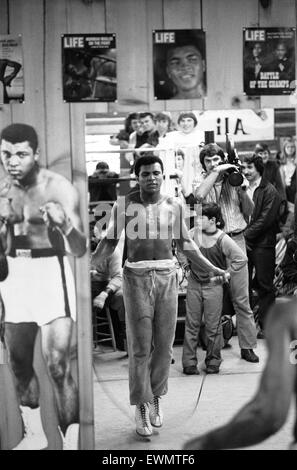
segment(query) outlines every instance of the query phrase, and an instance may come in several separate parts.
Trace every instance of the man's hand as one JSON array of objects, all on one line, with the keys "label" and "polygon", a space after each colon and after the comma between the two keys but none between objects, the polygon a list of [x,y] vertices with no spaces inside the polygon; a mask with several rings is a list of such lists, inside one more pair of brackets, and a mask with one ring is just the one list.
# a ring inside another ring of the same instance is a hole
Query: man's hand
[{"label": "man's hand", "polygon": [[102,291],[98,296],[94,298],[93,303],[94,306],[100,308],[98,309],[103,309],[106,300],[108,296],[108,293],[106,291]]},{"label": "man's hand", "polygon": [[232,168],[234,169],[238,169],[237,168],[235,165],[227,163],[224,163],[224,164],[216,166],[213,171],[220,174],[225,172]]},{"label": "man's hand", "polygon": [[222,273],[222,274],[210,277],[210,282],[212,283],[219,284],[223,284],[229,281],[231,276],[230,277],[230,273],[227,271],[226,271]]},{"label": "man's hand", "polygon": [[52,227],[59,227],[64,234],[73,228],[72,224],[69,218],[66,214],[63,208],[59,203],[53,202],[48,202],[43,206],[39,208],[41,212],[44,220],[47,226]]}]

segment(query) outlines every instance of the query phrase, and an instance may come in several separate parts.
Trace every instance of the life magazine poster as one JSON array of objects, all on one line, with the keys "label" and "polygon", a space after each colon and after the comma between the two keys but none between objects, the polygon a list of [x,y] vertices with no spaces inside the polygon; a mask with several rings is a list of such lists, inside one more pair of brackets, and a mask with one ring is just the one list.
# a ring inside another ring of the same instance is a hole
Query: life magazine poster
[{"label": "life magazine poster", "polygon": [[205,40],[205,32],[202,30],[194,29],[192,30],[157,30],[153,31],[153,62],[154,84],[154,95],[156,100],[187,99],[196,99],[203,98],[206,94],[206,63]]},{"label": "life magazine poster", "polygon": [[102,102],[114,102],[117,98],[116,53],[116,34],[64,34],[62,38],[63,85],[63,99],[67,102],[83,102],[87,101]]},{"label": "life magazine poster", "polygon": [[243,33],[243,64],[244,92],[248,95],[277,95],[290,94],[295,88],[295,28],[244,28]]},{"label": "life magazine poster", "polygon": [[22,36],[20,35],[15,36],[9,35],[0,35],[0,104],[7,104],[11,102],[24,102],[24,81],[23,64],[22,41]]}]

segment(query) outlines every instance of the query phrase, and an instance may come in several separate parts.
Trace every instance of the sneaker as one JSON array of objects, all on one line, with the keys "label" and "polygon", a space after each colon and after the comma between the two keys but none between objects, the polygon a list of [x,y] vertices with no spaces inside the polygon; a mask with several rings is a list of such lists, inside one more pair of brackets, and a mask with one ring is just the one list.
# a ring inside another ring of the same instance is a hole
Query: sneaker
[{"label": "sneaker", "polygon": [[47,437],[44,432],[41,420],[40,411],[39,407],[34,409],[24,406],[20,406],[23,424],[24,426],[24,436],[17,446],[16,446],[11,450],[40,450],[45,449],[48,445]]},{"label": "sneaker", "polygon": [[214,365],[208,365],[205,370],[206,374],[215,374],[219,373],[219,367]]},{"label": "sneaker", "polygon": [[183,373],[186,375],[199,375],[199,372],[196,366],[187,366],[183,368]]},{"label": "sneaker", "polygon": [[247,361],[248,362],[254,363],[258,363],[259,361],[259,357],[254,353],[253,349],[241,349],[241,358]]},{"label": "sneaker", "polygon": [[163,424],[163,413],[160,406],[160,397],[158,396],[154,396],[153,400],[148,403],[149,407],[149,416],[152,426],[157,427],[161,427]]},{"label": "sneaker", "polygon": [[141,436],[146,437],[151,436],[152,434],[152,429],[149,416],[149,407],[147,403],[142,403],[144,404],[137,405],[136,408],[135,413],[136,429],[136,433]]},{"label": "sneaker", "polygon": [[68,426],[66,431],[65,436],[63,434],[60,428],[61,427],[58,427],[62,440],[62,450],[79,450],[79,424],[77,423],[73,423]]}]

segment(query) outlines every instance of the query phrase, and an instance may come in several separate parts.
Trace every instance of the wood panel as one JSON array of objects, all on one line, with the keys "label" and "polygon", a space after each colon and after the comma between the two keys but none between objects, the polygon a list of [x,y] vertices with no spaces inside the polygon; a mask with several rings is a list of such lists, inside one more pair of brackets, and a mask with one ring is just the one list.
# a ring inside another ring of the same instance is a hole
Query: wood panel
[{"label": "wood panel", "polygon": [[[185,0],[181,2],[178,0],[164,0],[164,8],[163,12],[164,18],[164,29],[201,29],[202,25],[201,20],[201,1]],[[203,99],[197,99],[193,100],[166,100],[166,109],[170,111],[179,110],[204,109],[205,104]],[[208,71],[207,73],[207,85],[208,83]]]},{"label": "wood panel", "polygon": [[[9,34],[8,13],[8,7],[7,0],[0,0],[0,34]],[[11,105],[7,104],[1,104],[0,107],[0,120],[1,128],[2,128],[11,123]],[[2,173],[0,169],[0,178],[2,175]]]},{"label": "wood panel", "polygon": [[250,0],[247,2],[243,0],[225,0],[221,1],[213,0],[203,0],[203,24],[206,31],[207,66],[208,88],[208,95],[206,101],[206,109],[232,109],[234,97],[238,97],[240,101],[239,106],[242,108],[255,108],[254,100],[249,100],[243,93],[243,81],[242,58],[243,54],[242,35],[242,31],[243,27],[255,26],[258,20],[258,4],[257,0]]},{"label": "wood panel", "polygon": [[[10,34],[15,35],[22,34],[24,70],[25,103],[12,103],[11,108],[12,122],[23,122],[34,126],[38,133],[41,152],[41,163],[45,163],[45,123],[44,100],[44,93],[43,82],[44,78],[43,55],[44,36],[43,35],[43,3],[39,0],[10,0],[9,5],[9,24]],[[39,21],[35,20],[39,17]]]},{"label": "wood panel", "polygon": [[[94,432],[93,391],[92,350],[92,329],[90,299],[89,254],[75,260],[75,269],[77,300],[78,365],[80,421],[81,437],[81,449],[94,449]],[[74,185],[78,188],[81,198],[81,212],[86,233],[88,233],[88,216],[87,181],[85,155],[85,113],[90,112],[107,112],[107,103],[71,103],[70,108],[70,119],[69,123],[72,161],[72,177]],[[102,33],[106,32],[105,21],[106,12],[104,2],[101,1],[86,5],[79,0],[75,0],[67,3],[67,24],[69,33]]]},{"label": "wood panel", "polygon": [[118,65],[117,69],[118,87],[118,103],[111,103],[109,106],[109,112],[131,112],[139,110],[148,109],[150,105],[150,95],[152,98],[152,86],[148,79],[148,63],[150,59],[148,56],[148,42],[151,41],[147,28],[146,0],[122,0],[120,3],[113,0],[106,0],[106,16],[107,32],[116,32],[117,46],[117,55]]},{"label": "wood panel", "polygon": [[[271,27],[296,27],[296,23],[295,0],[283,0],[280,2],[271,2],[270,7],[264,10],[260,5],[259,10],[259,22],[260,26]],[[280,96],[261,96],[261,106],[264,107],[282,108],[291,107],[292,105],[288,94],[283,96],[279,95]],[[296,51],[295,56],[296,58]]]}]

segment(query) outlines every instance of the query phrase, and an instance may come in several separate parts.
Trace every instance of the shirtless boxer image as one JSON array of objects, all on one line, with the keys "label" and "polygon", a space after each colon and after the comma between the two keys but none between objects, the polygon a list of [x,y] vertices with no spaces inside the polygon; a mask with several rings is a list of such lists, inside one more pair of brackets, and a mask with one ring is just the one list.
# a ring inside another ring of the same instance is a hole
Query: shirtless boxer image
[{"label": "shirtless boxer image", "polygon": [[48,442],[42,424],[40,410],[40,386],[33,366],[34,346],[39,326],[41,330],[42,352],[53,387],[60,432],[64,449],[78,449],[79,427],[78,404],[78,391],[71,374],[70,365],[70,343],[73,324],[76,318],[75,287],[71,269],[66,257],[66,251],[75,256],[82,256],[86,251],[86,238],[83,231],[79,210],[79,196],[77,191],[67,179],[60,175],[39,166],[38,138],[34,128],[25,124],[12,124],[2,130],[0,138],[1,159],[5,176],[0,182],[0,232],[8,263],[8,274],[5,280],[0,283],[0,290],[5,312],[4,318],[5,340],[9,354],[9,362],[14,376],[17,395],[24,427],[23,438],[13,450],[35,450],[47,448]]},{"label": "shirtless boxer image", "polygon": [[188,233],[179,199],[161,194],[161,187],[163,180],[163,162],[158,156],[145,156],[138,159],[134,169],[139,188],[125,198],[124,203],[120,197],[114,206],[106,237],[99,243],[92,257],[92,263],[111,255],[117,244],[124,229],[126,234],[127,256],[123,272],[123,293],[125,306],[129,365],[129,388],[131,405],[136,405],[135,413],[136,431],[140,436],[147,437],[153,435],[152,426],[159,428],[163,422],[163,415],[160,404],[160,398],[167,393],[169,372],[172,356],[172,349],[175,333],[177,313],[178,285],[176,268],[172,252],[172,241],[175,240],[179,248],[192,260],[208,269],[215,279],[217,275],[227,279],[228,273],[212,265],[202,254]]}]

